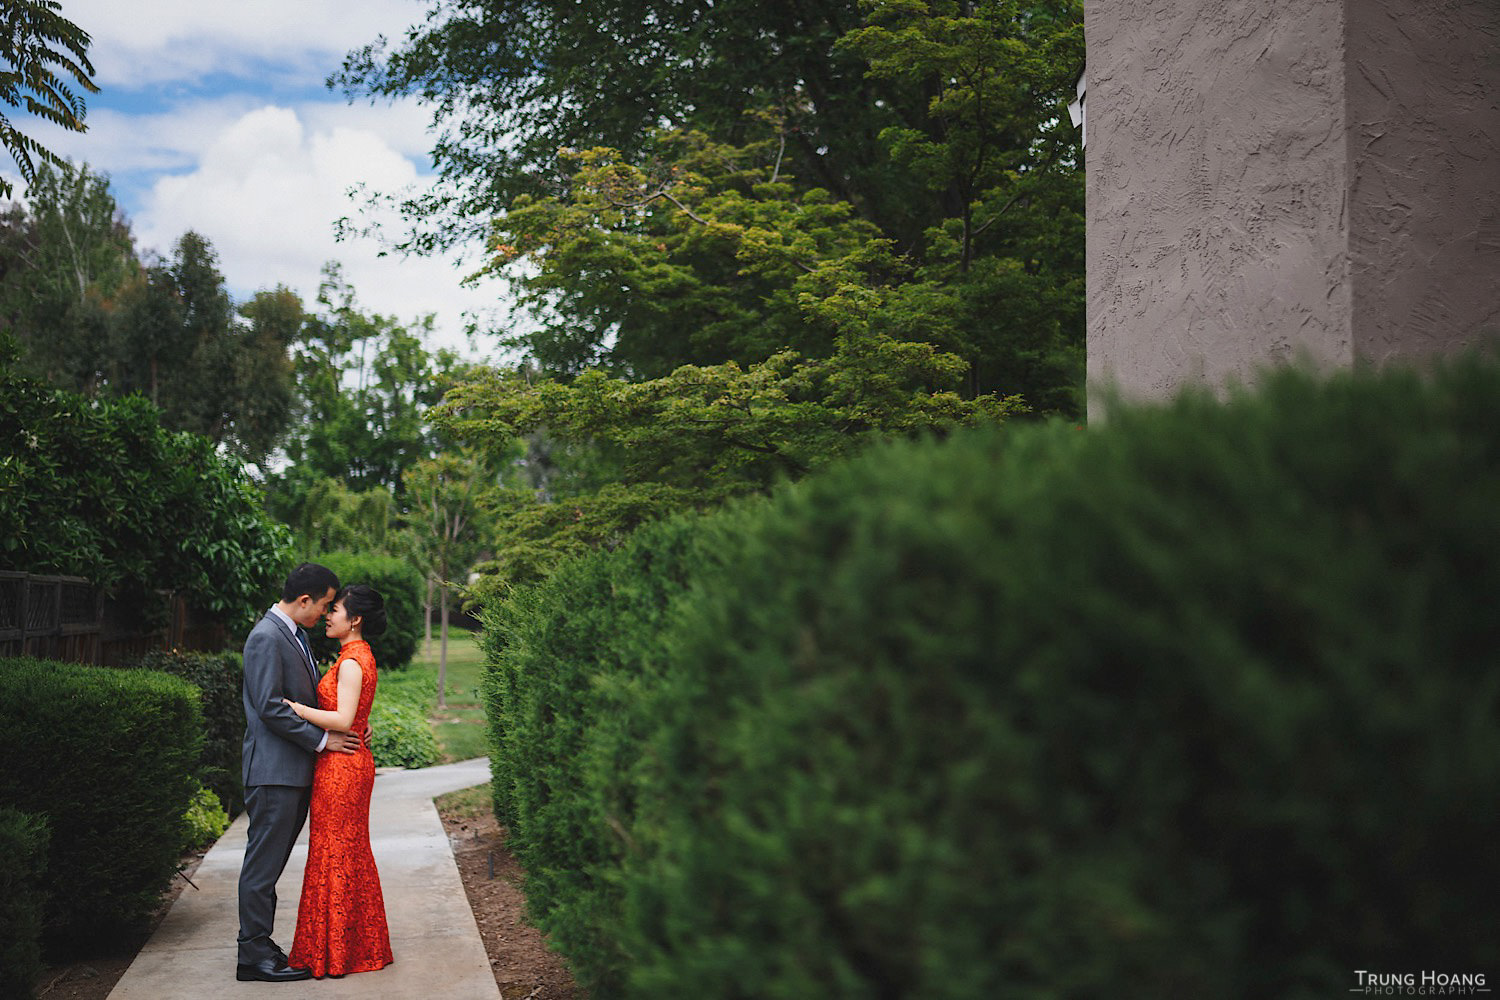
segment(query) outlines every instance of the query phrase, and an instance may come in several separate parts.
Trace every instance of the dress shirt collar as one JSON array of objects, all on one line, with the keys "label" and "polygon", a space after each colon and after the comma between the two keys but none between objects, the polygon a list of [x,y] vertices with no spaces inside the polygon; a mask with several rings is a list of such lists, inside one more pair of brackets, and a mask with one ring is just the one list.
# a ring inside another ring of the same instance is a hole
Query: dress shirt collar
[{"label": "dress shirt collar", "polygon": [[298,638],[300,633],[299,628],[293,620],[276,606],[272,605],[268,613],[276,617],[289,631],[294,640]]}]

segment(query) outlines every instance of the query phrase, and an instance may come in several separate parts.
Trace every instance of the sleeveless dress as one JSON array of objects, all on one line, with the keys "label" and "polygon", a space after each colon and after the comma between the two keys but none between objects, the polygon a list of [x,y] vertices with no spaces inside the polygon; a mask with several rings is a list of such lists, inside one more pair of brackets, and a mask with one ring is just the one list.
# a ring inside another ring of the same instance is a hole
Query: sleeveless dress
[{"label": "sleeveless dress", "polygon": [[[317,977],[375,970],[393,962],[380,882],[369,841],[369,812],[375,767],[368,745],[355,754],[320,753],[316,760],[309,815],[309,852],[299,905],[294,943],[287,962],[291,967],[308,968]],[[360,733],[366,726],[377,683],[376,663],[368,642],[356,640],[342,646],[336,665],[325,674],[317,686],[319,709],[337,710],[338,674],[347,659],[357,662],[362,672],[362,686],[351,730]]]}]

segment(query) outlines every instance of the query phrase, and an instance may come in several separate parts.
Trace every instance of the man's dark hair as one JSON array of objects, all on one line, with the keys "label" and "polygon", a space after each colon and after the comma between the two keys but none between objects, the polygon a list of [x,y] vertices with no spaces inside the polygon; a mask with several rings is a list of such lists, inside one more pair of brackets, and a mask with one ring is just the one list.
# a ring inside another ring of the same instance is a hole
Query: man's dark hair
[{"label": "man's dark hair", "polygon": [[310,596],[315,600],[321,599],[330,589],[337,591],[341,585],[335,573],[327,567],[313,563],[302,563],[292,570],[286,579],[281,597],[284,602],[294,602],[304,595]]}]

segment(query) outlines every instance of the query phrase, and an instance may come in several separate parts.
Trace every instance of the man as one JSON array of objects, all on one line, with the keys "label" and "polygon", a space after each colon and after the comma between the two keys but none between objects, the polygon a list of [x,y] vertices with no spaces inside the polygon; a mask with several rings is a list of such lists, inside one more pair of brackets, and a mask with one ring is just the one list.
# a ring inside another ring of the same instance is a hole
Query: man
[{"label": "man", "polygon": [[318,752],[356,753],[362,738],[350,733],[328,732],[299,718],[282,699],[315,705],[318,675],[304,631],[322,619],[340,586],[336,574],[320,565],[305,562],[294,569],[286,580],[280,599],[252,629],[244,648],[243,703],[247,722],[243,745],[243,775],[249,838],[239,879],[239,930],[236,980],[282,982],[310,978],[310,971],[288,967],[285,952],[271,939],[276,903],[276,885],[308,814],[315,758]]}]

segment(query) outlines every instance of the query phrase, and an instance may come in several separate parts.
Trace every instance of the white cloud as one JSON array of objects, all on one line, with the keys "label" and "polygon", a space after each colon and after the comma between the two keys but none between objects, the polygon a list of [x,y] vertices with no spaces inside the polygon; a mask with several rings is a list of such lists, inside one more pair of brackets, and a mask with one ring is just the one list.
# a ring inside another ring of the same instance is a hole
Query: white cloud
[{"label": "white cloud", "polygon": [[180,170],[192,167],[226,126],[262,103],[243,93],[193,101],[171,111],[147,114],[128,114],[109,109],[90,110],[86,134],[57,130],[38,136],[53,152],[112,174],[141,170],[151,171]]},{"label": "white cloud", "polygon": [[380,33],[398,39],[409,25],[423,20],[426,5],[415,0],[235,0],[231,2],[205,2],[201,0],[140,0],[131,4],[113,0],[69,0],[63,13],[92,36],[90,52],[100,84],[134,88],[171,81],[195,80],[210,73],[252,74],[274,65],[275,71],[321,80],[346,52],[372,42]]},{"label": "white cloud", "polygon": [[332,124],[332,117],[311,126],[297,110],[266,105],[225,124],[208,142],[194,170],[157,179],[134,216],[138,245],[164,252],[189,228],[206,235],[219,254],[222,271],[241,299],[254,290],[286,283],[312,304],[325,260],[340,259],[364,309],[409,320],[429,312],[437,314],[441,344],[459,348],[463,312],[489,310],[497,305],[498,287],[460,288],[462,273],[448,260],[378,256],[379,247],[370,239],[335,242],[334,222],[359,208],[346,193],[361,182],[378,191],[395,191],[431,184],[400,151],[372,128]]}]

